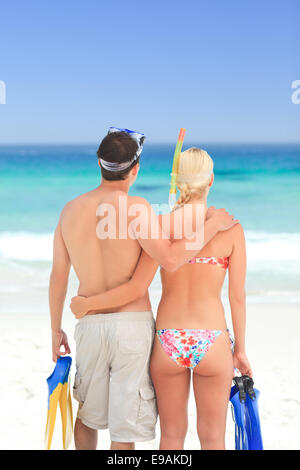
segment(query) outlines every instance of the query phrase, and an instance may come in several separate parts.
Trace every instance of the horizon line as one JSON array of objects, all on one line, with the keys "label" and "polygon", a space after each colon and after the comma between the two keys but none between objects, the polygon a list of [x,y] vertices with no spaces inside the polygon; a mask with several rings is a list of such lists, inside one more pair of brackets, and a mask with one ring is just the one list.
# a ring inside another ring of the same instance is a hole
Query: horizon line
[{"label": "horizon line", "polygon": [[[240,145],[244,144],[263,145],[296,145],[300,145],[300,141],[291,141],[293,140],[285,141],[249,141],[245,140],[243,141],[204,141],[200,142],[192,141],[185,141],[183,145],[199,145],[201,142],[201,145]],[[3,143],[0,142],[0,147],[9,146],[96,146],[100,143],[92,142],[27,142],[15,143],[11,142]],[[159,141],[147,142],[147,140],[145,145],[173,145],[177,142],[165,141]]]}]

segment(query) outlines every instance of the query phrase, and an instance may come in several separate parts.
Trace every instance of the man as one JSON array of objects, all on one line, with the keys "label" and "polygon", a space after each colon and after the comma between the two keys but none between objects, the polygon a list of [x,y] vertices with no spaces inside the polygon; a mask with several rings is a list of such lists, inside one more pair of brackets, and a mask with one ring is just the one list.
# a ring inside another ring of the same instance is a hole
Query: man
[{"label": "man", "polygon": [[[131,278],[143,249],[166,270],[173,271],[198,252],[201,246],[192,252],[187,250],[186,239],[171,241],[165,237],[149,203],[144,198],[128,196],[128,190],[135,180],[139,169],[139,160],[144,137],[126,130],[119,132],[112,129],[100,144],[97,154],[102,176],[101,184],[97,188],[74,199],[65,206],[61,214],[54,238],[53,264],[50,281],[49,296],[51,318],[53,361],[61,355],[70,353],[67,337],[61,328],[63,307],[67,288],[70,267],[72,264],[79,281],[78,295],[89,296],[104,292],[125,282]],[[149,362],[154,332],[154,321],[148,294],[112,312],[105,313],[89,312],[76,326],[75,334],[76,346],[76,372],[73,396],[80,402],[75,427],[75,444],[77,449],[97,449],[97,430],[109,428],[111,439],[111,450],[134,449],[134,442],[154,439],[157,415],[154,392],[149,373]],[[223,209],[210,209],[210,217],[204,225],[204,245],[219,231],[229,229],[236,221]],[[111,209],[115,212],[113,234],[106,236],[99,232],[99,225],[105,212]],[[151,219],[146,236],[141,236],[140,224]],[[134,216],[137,206],[143,214],[139,224],[134,224]],[[158,236],[151,236],[150,226],[159,227]],[[124,202],[126,202],[126,214],[124,214]],[[61,346],[65,348],[64,352],[59,351]]]}]

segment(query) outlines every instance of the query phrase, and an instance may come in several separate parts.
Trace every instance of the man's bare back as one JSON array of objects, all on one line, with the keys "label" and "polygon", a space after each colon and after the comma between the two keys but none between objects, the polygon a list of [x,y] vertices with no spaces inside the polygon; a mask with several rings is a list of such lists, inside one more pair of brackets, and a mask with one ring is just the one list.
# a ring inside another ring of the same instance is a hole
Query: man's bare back
[{"label": "man's bare back", "polygon": [[[137,240],[131,238],[119,239],[119,202],[120,198],[127,201],[129,208],[134,199],[121,190],[113,191],[102,185],[95,189],[78,197],[67,204],[62,212],[60,221],[62,237],[69,255],[71,262],[79,281],[78,295],[89,296],[104,292],[125,282],[131,278],[141,253],[141,246]],[[95,232],[100,219],[96,214],[98,207],[102,204],[108,204],[115,208],[116,218],[116,239],[100,239]],[[142,311],[151,309],[148,293],[143,297],[121,307],[118,311]]]}]

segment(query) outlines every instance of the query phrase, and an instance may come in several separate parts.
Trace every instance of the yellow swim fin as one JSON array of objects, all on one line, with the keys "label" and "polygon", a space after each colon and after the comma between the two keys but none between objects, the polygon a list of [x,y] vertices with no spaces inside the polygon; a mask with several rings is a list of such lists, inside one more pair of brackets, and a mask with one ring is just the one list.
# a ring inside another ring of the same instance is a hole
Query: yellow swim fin
[{"label": "yellow swim fin", "polygon": [[71,442],[73,433],[73,424],[72,403],[70,391],[70,375],[68,381],[63,384],[62,389],[59,400],[59,404],[60,408],[62,423],[62,431],[63,449],[66,450],[69,446]]},{"label": "yellow swim fin", "polygon": [[71,442],[73,431],[73,424],[72,403],[70,391],[70,377],[69,373],[71,368],[72,358],[68,356],[58,358],[55,369],[51,375],[47,380],[48,388],[48,408],[46,429],[45,436],[45,449],[50,450],[55,425],[57,409],[59,402],[62,422],[62,431],[63,449],[67,449]]}]

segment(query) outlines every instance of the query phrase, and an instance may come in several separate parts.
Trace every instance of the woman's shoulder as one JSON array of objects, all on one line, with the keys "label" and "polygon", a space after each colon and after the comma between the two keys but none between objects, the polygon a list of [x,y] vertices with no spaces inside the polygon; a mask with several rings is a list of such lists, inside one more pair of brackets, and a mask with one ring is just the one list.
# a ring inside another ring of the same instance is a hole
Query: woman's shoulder
[{"label": "woman's shoulder", "polygon": [[240,222],[238,223],[237,223],[227,231],[233,236],[239,236],[244,235],[244,230]]},{"label": "woman's shoulder", "polygon": [[227,230],[221,233],[225,236],[225,237],[233,241],[236,241],[240,239],[244,238],[244,230],[241,224],[242,223],[236,223],[234,226]]},{"label": "woman's shoulder", "polygon": [[218,232],[215,236],[209,243],[207,247],[207,252],[211,252],[216,255],[228,257],[232,253],[233,247],[244,243],[244,233],[242,225],[238,223],[234,225],[234,226],[227,230]]},{"label": "woman's shoulder", "polygon": [[245,245],[245,237],[243,228],[241,224],[237,223],[232,227],[228,230],[224,232],[222,232],[223,236],[224,236],[223,241],[228,248],[232,253],[233,248],[236,247]]},{"label": "woman's shoulder", "polygon": [[237,243],[240,240],[244,239],[244,231],[242,225],[238,223],[234,225],[234,226],[227,230],[219,232],[217,234],[214,238],[215,241],[219,241],[222,243],[229,244],[231,247],[233,243]]}]

